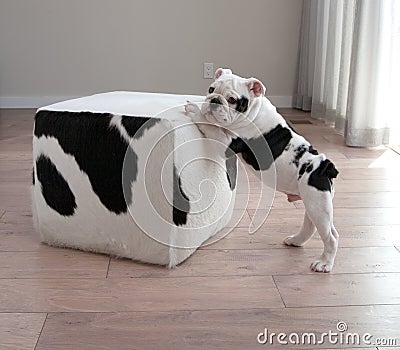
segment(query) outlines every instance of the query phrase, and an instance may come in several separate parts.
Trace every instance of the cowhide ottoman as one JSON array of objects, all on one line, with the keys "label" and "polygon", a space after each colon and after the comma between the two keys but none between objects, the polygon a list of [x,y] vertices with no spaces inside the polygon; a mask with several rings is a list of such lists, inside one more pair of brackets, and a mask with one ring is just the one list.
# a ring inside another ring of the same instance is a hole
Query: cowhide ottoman
[{"label": "cowhide ottoman", "polygon": [[122,92],[112,92],[66,101],[41,108],[36,112],[33,142],[33,191],[32,196],[34,223],[42,241],[49,245],[102,253],[172,267],[187,259],[200,245],[225,227],[231,219],[235,196],[236,174],[236,159],[229,164],[202,135],[198,129],[184,113],[185,101],[199,102],[204,100],[204,96],[193,96]]}]

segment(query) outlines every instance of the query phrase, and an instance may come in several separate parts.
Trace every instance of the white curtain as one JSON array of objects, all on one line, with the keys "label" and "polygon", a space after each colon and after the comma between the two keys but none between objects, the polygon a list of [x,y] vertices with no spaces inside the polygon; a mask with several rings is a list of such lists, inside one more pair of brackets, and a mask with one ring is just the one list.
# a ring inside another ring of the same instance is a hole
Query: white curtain
[{"label": "white curtain", "polygon": [[[346,144],[350,146],[375,146],[389,143],[389,137],[398,137],[396,121],[400,120],[399,109],[396,105],[400,95],[400,0],[304,0],[299,51],[299,64],[297,90],[294,97],[294,107],[311,111],[312,117],[323,120],[345,136]],[[393,140],[395,144],[400,144],[400,140]]]}]

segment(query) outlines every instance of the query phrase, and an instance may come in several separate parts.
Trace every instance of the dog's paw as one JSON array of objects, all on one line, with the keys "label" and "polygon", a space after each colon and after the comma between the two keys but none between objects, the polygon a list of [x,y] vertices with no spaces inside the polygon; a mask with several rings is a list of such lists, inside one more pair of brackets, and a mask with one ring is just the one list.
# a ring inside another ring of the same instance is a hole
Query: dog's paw
[{"label": "dog's paw", "polygon": [[287,237],[286,237],[284,241],[284,244],[289,246],[300,247],[304,245],[304,242],[300,242],[296,236],[297,235],[291,235]]},{"label": "dog's paw", "polygon": [[201,112],[198,106],[194,103],[188,101],[188,102],[185,106],[185,114],[190,117],[194,117],[199,115]]},{"label": "dog's paw", "polygon": [[333,267],[333,264],[330,262],[324,259],[318,259],[311,264],[311,270],[315,271],[316,272],[322,272],[327,273],[331,271]]}]

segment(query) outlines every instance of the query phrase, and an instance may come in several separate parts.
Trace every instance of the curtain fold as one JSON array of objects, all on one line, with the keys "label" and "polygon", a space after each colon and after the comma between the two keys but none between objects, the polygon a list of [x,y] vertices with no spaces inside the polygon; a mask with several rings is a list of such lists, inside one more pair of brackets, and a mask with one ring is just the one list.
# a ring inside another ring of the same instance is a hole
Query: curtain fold
[{"label": "curtain fold", "polygon": [[394,123],[396,111],[394,104],[397,98],[392,91],[399,90],[400,78],[397,67],[399,55],[400,21],[399,0],[304,0],[299,47],[299,58],[297,90],[294,96],[294,107],[311,111],[312,117],[323,120],[345,136],[346,144],[350,146],[376,146],[387,143]]},{"label": "curtain fold", "polygon": [[300,38],[300,45],[298,62],[297,89],[294,94],[294,107],[308,111],[311,110],[315,59],[316,31],[316,22],[317,18],[314,14],[316,9],[317,1],[304,0],[307,1],[307,5],[303,4]]}]

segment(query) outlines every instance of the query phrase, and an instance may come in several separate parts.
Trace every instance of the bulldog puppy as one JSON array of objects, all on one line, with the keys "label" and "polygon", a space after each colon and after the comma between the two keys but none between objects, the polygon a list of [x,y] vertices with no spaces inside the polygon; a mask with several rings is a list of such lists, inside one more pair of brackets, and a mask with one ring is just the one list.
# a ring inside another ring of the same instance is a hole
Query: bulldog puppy
[{"label": "bulldog puppy", "polygon": [[319,272],[328,272],[332,270],[338,246],[339,235],[333,224],[333,206],[332,201],[334,192],[332,179],[337,177],[338,172],[333,163],[322,154],[318,153],[305,138],[295,132],[265,96],[266,89],[260,81],[254,78],[243,78],[233,74],[231,70],[219,68],[215,74],[215,80],[210,86],[205,100],[200,109],[196,104],[188,103],[185,108],[187,113],[198,125],[201,132],[206,136],[222,142],[228,146],[225,154],[227,158],[235,154],[241,154],[242,158],[256,170],[263,171],[274,171],[274,164],[276,173],[276,190],[287,194],[289,201],[303,200],[305,208],[305,214],[302,228],[299,233],[287,237],[283,243],[292,246],[303,246],[317,230],[324,244],[323,254],[311,264],[311,270]]}]

